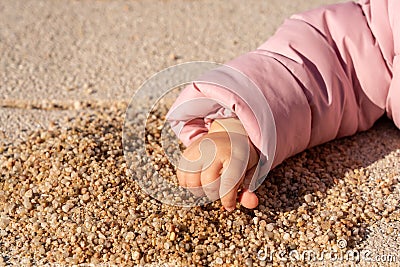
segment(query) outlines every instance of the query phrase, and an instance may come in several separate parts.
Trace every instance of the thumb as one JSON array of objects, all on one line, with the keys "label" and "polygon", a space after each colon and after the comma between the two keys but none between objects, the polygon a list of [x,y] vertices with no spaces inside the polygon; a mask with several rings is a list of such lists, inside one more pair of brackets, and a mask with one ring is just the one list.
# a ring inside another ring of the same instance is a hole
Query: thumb
[{"label": "thumb", "polygon": [[257,170],[258,170],[257,165],[256,165],[247,171],[247,172],[244,179],[243,185],[243,189],[241,194],[239,197],[239,201],[243,207],[250,209],[253,209],[257,207],[259,203],[259,199],[255,193],[249,190],[250,185],[252,180],[255,175]]}]

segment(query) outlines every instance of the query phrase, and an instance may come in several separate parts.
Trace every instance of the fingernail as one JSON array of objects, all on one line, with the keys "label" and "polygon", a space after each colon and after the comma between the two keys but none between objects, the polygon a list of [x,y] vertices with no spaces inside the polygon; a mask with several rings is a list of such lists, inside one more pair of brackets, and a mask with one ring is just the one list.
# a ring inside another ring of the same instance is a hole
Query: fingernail
[{"label": "fingernail", "polygon": [[226,207],[226,210],[229,212],[231,212],[236,208],[232,207]]}]

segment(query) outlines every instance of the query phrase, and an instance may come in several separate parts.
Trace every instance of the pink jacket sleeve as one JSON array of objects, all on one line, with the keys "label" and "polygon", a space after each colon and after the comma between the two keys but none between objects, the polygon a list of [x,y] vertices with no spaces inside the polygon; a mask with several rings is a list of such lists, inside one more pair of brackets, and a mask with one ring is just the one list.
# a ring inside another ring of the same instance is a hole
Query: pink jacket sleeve
[{"label": "pink jacket sleeve", "polygon": [[[235,80],[223,67],[204,74],[201,81],[213,80],[217,77],[221,77],[229,83],[240,87],[239,91],[228,90],[226,86],[201,82],[194,82],[183,90],[171,109],[172,111],[184,103],[194,99],[201,99],[205,103],[189,105],[178,112],[169,113],[168,119],[181,140],[187,145],[207,131],[209,123],[216,118],[237,116],[243,124],[251,140],[260,150],[262,155],[268,156],[268,138],[265,134],[271,126],[267,108],[263,103],[267,101],[272,112],[276,127],[276,151],[272,158],[268,158],[267,165],[274,167],[287,158],[310,147],[341,137],[350,135],[370,128],[379,117],[386,113],[400,127],[400,18],[397,14],[400,9],[400,0],[364,0],[357,3],[352,2],[326,6],[289,17],[271,38],[257,49],[232,60],[225,65],[244,73],[258,88],[259,94],[249,89],[245,82]],[[255,122],[255,113],[259,117],[260,127]],[[265,171],[261,171],[260,175],[266,175]]]}]

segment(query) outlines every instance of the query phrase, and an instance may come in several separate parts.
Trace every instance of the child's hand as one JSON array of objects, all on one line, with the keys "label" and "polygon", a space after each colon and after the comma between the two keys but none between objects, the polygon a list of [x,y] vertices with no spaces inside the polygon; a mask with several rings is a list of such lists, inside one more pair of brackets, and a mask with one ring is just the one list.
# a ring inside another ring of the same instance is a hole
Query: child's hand
[{"label": "child's hand", "polygon": [[247,135],[239,120],[234,118],[214,121],[208,133],[194,142],[186,149],[180,162],[177,173],[180,185],[186,187],[194,194],[198,196],[205,195],[212,200],[220,198],[223,206],[229,211],[233,211],[236,205],[237,194],[242,182],[244,189],[239,201],[244,206],[248,208],[255,208],[258,204],[258,199],[255,193],[247,191],[248,187],[257,165],[258,161],[258,154],[255,148],[249,140]]}]

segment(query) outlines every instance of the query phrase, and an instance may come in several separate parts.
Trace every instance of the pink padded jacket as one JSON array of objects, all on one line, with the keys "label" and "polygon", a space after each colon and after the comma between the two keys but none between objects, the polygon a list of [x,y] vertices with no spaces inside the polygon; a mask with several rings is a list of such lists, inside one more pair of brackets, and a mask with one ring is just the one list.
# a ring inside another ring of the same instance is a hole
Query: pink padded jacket
[{"label": "pink padded jacket", "polygon": [[[284,23],[270,39],[254,51],[245,54],[226,63],[226,65],[241,72],[256,84],[260,93],[250,90],[248,84],[230,75],[226,68],[212,70],[204,75],[200,81],[223,80],[234,87],[240,87],[235,91],[214,83],[193,82],[182,91],[171,110],[186,102],[196,98],[212,100],[214,104],[207,103],[187,106],[179,111],[167,115],[170,124],[186,146],[208,131],[209,124],[213,119],[236,116],[240,119],[253,143],[268,160],[264,163],[269,168],[261,168],[260,176],[265,176],[270,168],[279,164],[287,158],[310,147],[341,137],[351,135],[370,128],[376,120],[386,113],[400,128],[400,15],[400,0],[364,0],[357,3],[351,2],[325,6],[303,13],[294,15],[288,19]],[[268,155],[268,137],[265,133],[270,131],[271,123],[265,101],[267,101],[272,112],[276,127],[276,148],[274,156]]]}]

